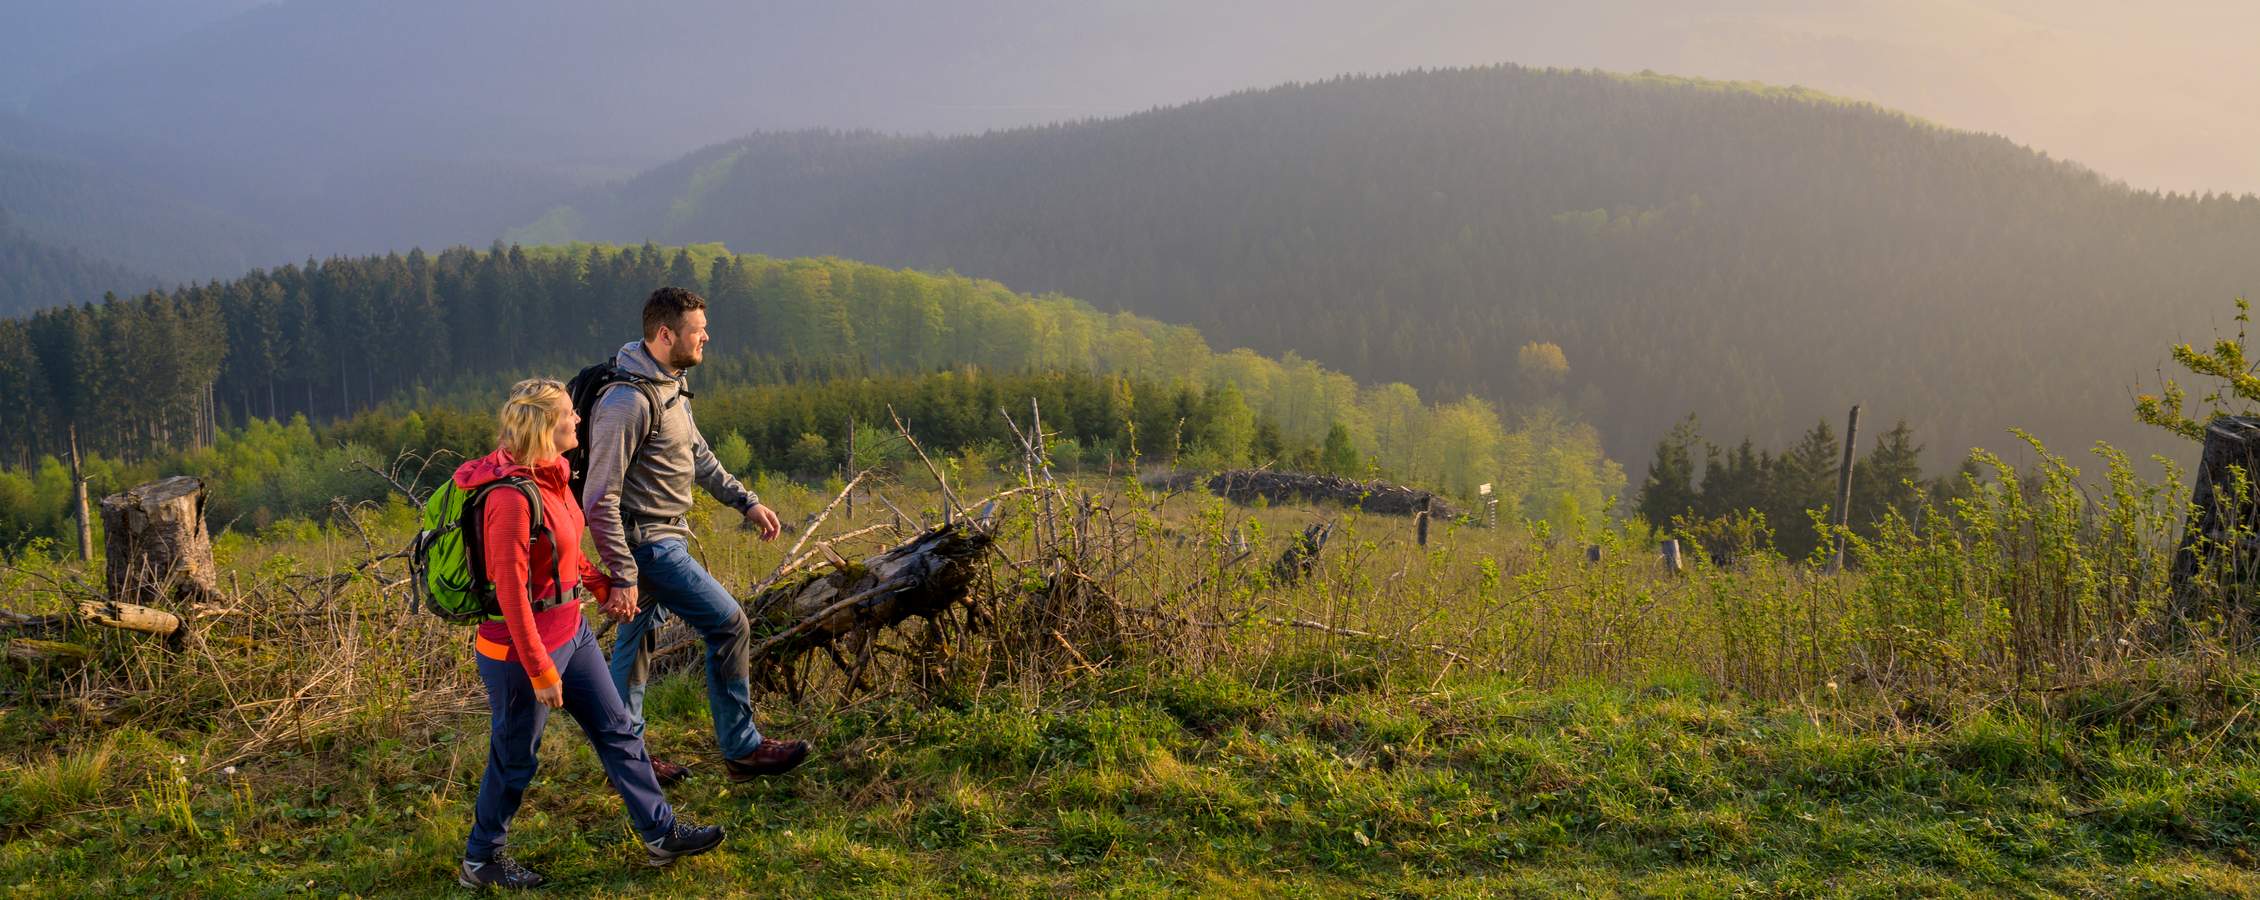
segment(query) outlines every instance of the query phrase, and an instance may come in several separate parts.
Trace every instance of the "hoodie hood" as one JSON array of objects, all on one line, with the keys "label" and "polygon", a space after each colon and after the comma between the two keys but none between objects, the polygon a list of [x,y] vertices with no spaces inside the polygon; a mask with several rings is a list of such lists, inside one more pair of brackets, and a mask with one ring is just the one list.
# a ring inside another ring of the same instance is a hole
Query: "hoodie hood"
[{"label": "hoodie hood", "polygon": [[664,383],[672,383],[678,381],[677,377],[660,364],[644,346],[641,340],[627,342],[619,349],[616,359],[621,369],[655,382]]},{"label": "hoodie hood", "polygon": [[511,476],[529,477],[542,488],[561,488],[569,484],[569,471],[566,463],[562,457],[555,458],[539,467],[531,467],[517,461],[504,449],[498,448],[487,455],[467,462],[454,471],[453,480],[458,488],[468,490]]}]

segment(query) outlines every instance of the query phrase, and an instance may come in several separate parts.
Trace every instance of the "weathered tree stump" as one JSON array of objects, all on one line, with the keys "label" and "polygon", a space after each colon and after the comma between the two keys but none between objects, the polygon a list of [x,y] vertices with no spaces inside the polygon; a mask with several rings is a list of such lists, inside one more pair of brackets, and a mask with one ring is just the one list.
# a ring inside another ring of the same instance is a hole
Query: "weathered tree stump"
[{"label": "weathered tree stump", "polygon": [[2172,568],[2171,624],[2177,630],[2195,620],[2218,612],[2230,625],[2250,625],[2255,584],[2260,574],[2260,504],[2255,503],[2254,483],[2260,483],[2260,417],[2224,417],[2210,423],[2194,479],[2190,513]]},{"label": "weathered tree stump", "polygon": [[1307,527],[1304,531],[1275,561],[1271,570],[1274,580],[1281,584],[1293,584],[1314,573],[1319,554],[1331,536],[1332,525],[1324,523],[1316,523]]},{"label": "weathered tree stump", "polygon": [[111,601],[151,607],[165,603],[207,602],[217,597],[216,569],[204,516],[206,493],[200,479],[178,475],[103,498],[100,508],[105,530],[106,590]]}]

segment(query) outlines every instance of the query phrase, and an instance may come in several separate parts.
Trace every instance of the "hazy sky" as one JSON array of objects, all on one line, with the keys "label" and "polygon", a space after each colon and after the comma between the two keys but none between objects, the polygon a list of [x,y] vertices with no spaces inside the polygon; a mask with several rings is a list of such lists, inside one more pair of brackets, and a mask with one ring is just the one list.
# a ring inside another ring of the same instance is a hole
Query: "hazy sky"
[{"label": "hazy sky", "polygon": [[641,165],[756,129],[822,126],[949,132],[1121,113],[1291,80],[1416,67],[1511,62],[1796,83],[1891,106],[1952,126],[1995,132],[2145,188],[2260,191],[2260,2],[2108,2],[2104,0],[1736,0],[1581,0],[1571,3],[1337,0],[1148,0],[986,0],[792,3],[692,0],[630,5],[590,0],[298,0],[248,11],[257,0],[2,0],[13,28],[0,28],[0,100],[99,134],[155,122],[153,130],[189,132],[205,121],[222,137],[277,147],[261,129],[303,132],[339,148],[490,156],[529,155]]}]

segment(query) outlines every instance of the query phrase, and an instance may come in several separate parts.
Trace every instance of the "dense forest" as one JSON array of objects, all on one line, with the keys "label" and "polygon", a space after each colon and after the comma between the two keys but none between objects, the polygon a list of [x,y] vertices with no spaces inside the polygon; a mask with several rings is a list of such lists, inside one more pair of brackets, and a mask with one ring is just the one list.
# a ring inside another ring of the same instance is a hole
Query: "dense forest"
[{"label": "dense forest", "polygon": [[1811,420],[1858,402],[1884,418],[1904,417],[1944,448],[2004,444],[2013,425],[2066,445],[2106,439],[2141,452],[2167,446],[2128,417],[2134,385],[2153,374],[2162,346],[2204,338],[2234,297],[2260,288],[2260,198],[2141,193],[1997,137],[1946,130],[1890,111],[1796,91],[1661,78],[1499,67],[1349,78],[1257,91],[1114,119],[943,139],[825,132],[767,133],[712,147],[551,212],[519,233],[535,239],[714,240],[771,254],[842,254],[892,265],[951,269],[1195,326],[1219,342],[1305,355],[1363,379],[1401,380],[1441,397],[1472,393],[1510,406],[1528,396],[1511,355],[1529,341],[1555,342],[1578,364],[1564,390],[1622,458],[1636,458],[1691,408],[1709,425],[1778,445]]},{"label": "dense forest", "polygon": [[16,226],[6,209],[0,207],[0,316],[14,316],[59,303],[82,303],[97,300],[111,292],[133,292],[155,286],[156,279],[70,249],[43,244]]},{"label": "dense forest", "polygon": [[[1151,387],[1109,398],[1075,439],[1099,441],[1077,452],[1214,466],[1262,460],[1382,473],[1464,495],[1495,481],[1522,512],[1568,524],[1596,521],[1610,509],[1626,477],[1601,451],[1599,436],[1553,401],[1502,411],[1473,397],[1431,405],[1401,382],[1367,387],[1298,355],[1275,360],[1244,350],[1215,353],[1197,331],[1124,313],[1102,314],[1069,297],[1020,295],[992,281],[891,269],[838,259],[770,259],[705,245],[666,251],[650,244],[626,249],[597,245],[529,249],[515,246],[315,261],[175,290],[52,309],[0,325],[0,395],[21,398],[19,426],[0,433],[0,461],[28,473],[53,464],[75,429],[83,451],[129,463],[180,458],[255,423],[340,421],[393,401],[393,418],[445,406],[484,412],[502,382],[528,374],[568,375],[635,337],[641,297],[657,284],[692,286],[710,298],[714,359],[694,377],[701,386],[816,385],[850,378],[865,386],[702,400],[702,423],[743,433],[753,448],[789,455],[804,433],[834,440],[851,414],[875,426],[889,390],[926,390],[924,382],[868,386],[868,379],[949,372],[1117,374]],[[957,424],[963,411],[937,400],[927,405],[954,411],[914,423],[949,447],[995,437]],[[1534,345],[1525,352],[1533,380],[1559,376],[1568,365],[1557,346]]]},{"label": "dense forest", "polygon": [[[1050,461],[1059,469],[1126,476],[1152,466],[1281,466],[1359,477],[1373,475],[1376,465],[1350,446],[1346,428],[1335,426],[1319,444],[1292,445],[1271,417],[1255,413],[1234,385],[1215,388],[1080,371],[991,374],[972,368],[917,375],[873,376],[844,361],[820,365],[743,355],[719,364],[722,387],[699,389],[699,421],[724,466],[752,482],[768,476],[818,482],[868,468],[914,478],[924,472],[892,424],[898,416],[945,468],[965,478],[1020,465],[1013,425],[1029,426],[1040,408]],[[393,489],[379,472],[394,470],[397,459],[433,458],[441,464],[420,472],[428,489],[457,460],[482,454],[494,446],[494,388],[394,400],[319,426],[300,414],[283,423],[256,417],[241,427],[222,427],[210,441],[130,459],[93,454],[83,464],[93,492],[102,494],[171,474],[198,474],[212,486],[210,517],[221,529],[254,532],[324,520],[333,502],[383,502]],[[26,469],[0,468],[0,556],[65,548],[73,536],[67,463],[49,455]],[[1538,518],[1577,514],[1574,496],[1532,496],[1508,511]],[[1575,517],[1559,525],[1571,529],[1591,522]],[[1526,442],[1540,436],[1525,428],[1514,439]],[[1528,493],[1560,488],[1538,483]]]}]

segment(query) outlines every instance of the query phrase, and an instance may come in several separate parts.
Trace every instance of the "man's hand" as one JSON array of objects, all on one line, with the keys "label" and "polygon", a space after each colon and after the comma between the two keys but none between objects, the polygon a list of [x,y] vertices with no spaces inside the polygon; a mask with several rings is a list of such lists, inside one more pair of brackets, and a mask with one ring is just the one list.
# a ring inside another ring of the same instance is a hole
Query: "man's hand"
[{"label": "man's hand", "polygon": [[624,622],[636,616],[639,611],[639,598],[638,587],[632,586],[613,587],[601,603],[601,607],[605,614],[616,621]]},{"label": "man's hand", "polygon": [[775,511],[765,505],[757,503],[745,511],[744,516],[747,523],[757,528],[763,541],[773,540],[781,534],[781,523]]},{"label": "man's hand", "polygon": [[538,687],[534,689],[535,696],[538,702],[553,709],[562,708],[563,702],[561,685],[552,685],[547,687]]}]

